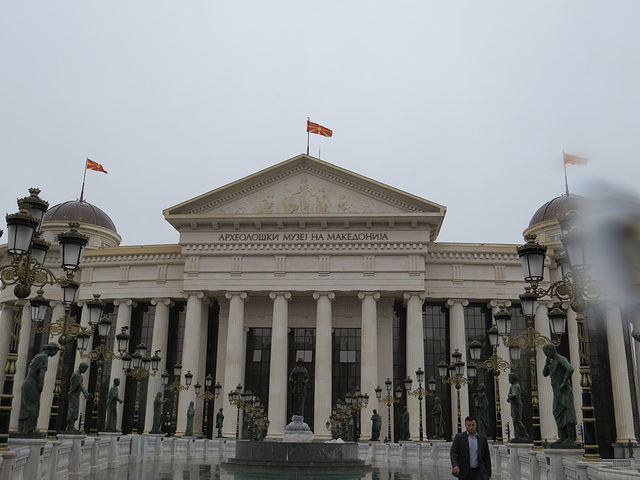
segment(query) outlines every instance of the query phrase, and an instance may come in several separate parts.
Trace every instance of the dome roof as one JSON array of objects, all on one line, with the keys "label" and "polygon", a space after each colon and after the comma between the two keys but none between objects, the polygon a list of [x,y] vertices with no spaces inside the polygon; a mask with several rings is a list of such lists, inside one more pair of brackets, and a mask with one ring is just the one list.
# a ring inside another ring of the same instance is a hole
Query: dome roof
[{"label": "dome roof", "polygon": [[43,219],[43,222],[52,221],[69,222],[73,221],[97,226],[105,228],[117,233],[115,225],[107,214],[97,207],[83,200],[74,200],[65,202],[54,206],[48,209]]},{"label": "dome roof", "polygon": [[574,194],[567,195],[562,195],[555,198],[541,206],[535,213],[531,219],[528,227],[551,220],[557,219],[566,213],[572,210],[577,210],[581,209],[585,202],[585,198]]}]

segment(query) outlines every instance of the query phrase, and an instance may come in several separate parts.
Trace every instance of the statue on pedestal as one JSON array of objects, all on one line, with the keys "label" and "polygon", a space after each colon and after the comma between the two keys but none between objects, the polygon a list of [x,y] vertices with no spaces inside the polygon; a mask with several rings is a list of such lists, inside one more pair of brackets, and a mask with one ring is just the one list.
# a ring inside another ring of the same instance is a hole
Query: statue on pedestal
[{"label": "statue on pedestal", "polygon": [[56,355],[61,347],[56,343],[52,342],[43,346],[43,351],[34,356],[29,366],[26,377],[22,385],[21,390],[22,394],[20,407],[18,429],[18,433],[37,433],[36,427],[40,408],[40,397],[44,383],[44,378],[48,363],[48,358]]},{"label": "statue on pedestal", "polygon": [[83,374],[88,370],[88,364],[82,361],[79,365],[77,370],[71,375],[68,397],[67,425],[66,432],[79,432],[74,426],[79,414],[79,402],[80,392],[84,395],[85,399],[92,399],[93,395],[87,391],[83,384]]},{"label": "statue on pedestal", "polygon": [[489,417],[489,402],[486,393],[486,386],[484,383],[480,383],[477,388],[477,392],[472,393],[477,420],[477,431],[485,435],[488,435],[490,422]]},{"label": "statue on pedestal", "polygon": [[372,424],[372,436],[370,440],[375,441],[379,441],[380,434],[381,428],[381,424],[382,420],[380,415],[378,414],[376,409],[373,410],[373,415],[371,416]]},{"label": "statue on pedestal", "polygon": [[442,415],[442,408],[441,401],[439,397],[435,397],[434,404],[431,413],[433,421],[434,427],[434,434],[433,439],[443,439],[444,431],[444,423]]},{"label": "statue on pedestal", "polygon": [[573,399],[573,394],[571,381],[571,377],[574,369],[569,362],[566,357],[558,354],[555,345],[548,343],[543,346],[543,351],[547,358],[543,371],[543,376],[550,377],[553,393],[553,414],[558,430],[558,435],[559,439],[553,445],[557,448],[575,447],[576,433],[575,429],[577,421]]},{"label": "statue on pedestal", "polygon": [[410,416],[406,406],[403,406],[403,412],[401,418],[401,425],[402,427],[401,432],[401,436],[400,440],[410,440],[410,429],[409,431]]},{"label": "statue on pedestal", "polygon": [[166,398],[162,399],[162,393],[158,392],[154,400],[154,411],[152,429],[149,433],[158,434],[162,433],[162,409],[164,404],[170,400]]},{"label": "statue on pedestal", "polygon": [[512,441],[515,443],[526,443],[530,442],[530,438],[522,421],[522,412],[521,389],[517,373],[511,372],[508,377],[511,385],[508,395],[507,400],[511,405],[511,415],[514,427],[514,438]]},{"label": "statue on pedestal", "polygon": [[188,408],[187,413],[187,420],[185,432],[185,436],[193,436],[193,426],[195,414],[194,401],[191,401]]},{"label": "statue on pedestal", "polygon": [[118,390],[120,383],[120,379],[114,377],[113,384],[108,393],[106,404],[106,412],[105,431],[109,432],[113,432],[117,431],[117,402],[122,403],[124,402],[119,396]]},{"label": "statue on pedestal", "polygon": [[308,373],[303,364],[303,360],[299,358],[296,365],[290,375],[289,381],[292,387],[292,411],[294,415],[304,416],[304,407],[306,391],[306,384],[308,381]]},{"label": "statue on pedestal", "polygon": [[216,416],[216,427],[218,431],[217,432],[217,438],[222,438],[222,433],[221,431],[223,427],[224,416],[223,412],[223,408],[220,408],[219,411]]}]

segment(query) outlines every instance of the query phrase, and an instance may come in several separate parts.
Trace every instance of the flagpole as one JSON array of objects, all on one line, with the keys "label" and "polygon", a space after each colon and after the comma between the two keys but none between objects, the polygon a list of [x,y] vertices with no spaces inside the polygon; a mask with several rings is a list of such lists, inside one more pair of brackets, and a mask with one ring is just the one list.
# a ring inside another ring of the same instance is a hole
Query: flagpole
[{"label": "flagpole", "polygon": [[568,185],[567,175],[566,164],[565,153],[563,148],[563,157],[562,155],[563,161],[564,175],[565,179],[566,195],[568,196],[570,195]]},{"label": "flagpole", "polygon": [[81,203],[83,200],[83,196],[85,184],[86,177],[87,165],[88,157],[85,161],[85,163],[83,179],[81,192],[80,201]]},{"label": "flagpole", "polygon": [[[307,145],[306,154],[309,155],[309,150],[310,134],[309,129],[307,124]],[[308,117],[308,122],[310,121],[310,117]]]}]

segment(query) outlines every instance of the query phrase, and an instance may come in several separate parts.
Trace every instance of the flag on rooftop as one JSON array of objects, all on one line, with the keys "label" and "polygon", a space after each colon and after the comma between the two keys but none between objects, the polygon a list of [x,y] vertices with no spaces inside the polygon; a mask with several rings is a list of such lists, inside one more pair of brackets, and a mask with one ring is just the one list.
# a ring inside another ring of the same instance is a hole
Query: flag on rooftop
[{"label": "flag on rooftop", "polygon": [[86,169],[105,173],[105,174],[109,173],[103,168],[103,166],[96,162],[87,158]]},{"label": "flag on rooftop", "polygon": [[316,123],[312,122],[308,120],[307,123],[307,132],[308,132],[321,135],[327,137],[332,137],[332,130],[331,130]]},{"label": "flag on rooftop", "polygon": [[589,159],[582,157],[568,154],[563,152],[564,160],[564,164],[583,165],[587,165]]}]

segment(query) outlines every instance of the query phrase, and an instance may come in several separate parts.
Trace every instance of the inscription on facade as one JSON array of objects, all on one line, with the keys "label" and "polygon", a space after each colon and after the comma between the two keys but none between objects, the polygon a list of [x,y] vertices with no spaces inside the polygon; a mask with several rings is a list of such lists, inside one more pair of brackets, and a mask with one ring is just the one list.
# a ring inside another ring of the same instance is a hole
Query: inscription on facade
[{"label": "inscription on facade", "polygon": [[388,233],[379,232],[328,232],[308,233],[304,232],[300,233],[223,233],[219,235],[218,242],[230,243],[233,242],[326,242],[338,241],[345,242],[353,241],[357,242],[368,241],[389,241]]}]

